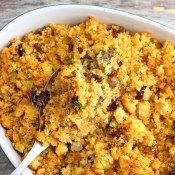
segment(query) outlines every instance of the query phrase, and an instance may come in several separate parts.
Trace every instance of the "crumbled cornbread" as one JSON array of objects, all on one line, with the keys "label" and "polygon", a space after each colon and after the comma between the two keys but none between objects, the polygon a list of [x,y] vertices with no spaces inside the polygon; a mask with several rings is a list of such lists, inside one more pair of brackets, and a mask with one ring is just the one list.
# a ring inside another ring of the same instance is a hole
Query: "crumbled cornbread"
[{"label": "crumbled cornbread", "polygon": [[[74,26],[53,24],[26,35],[21,39],[12,39],[8,46],[1,51],[0,56],[0,122],[6,130],[6,136],[10,138],[15,149],[24,157],[29,151],[35,140],[50,146],[29,165],[36,175],[54,175],[58,174],[69,175],[165,175],[173,175],[175,171],[175,98],[174,94],[175,82],[175,48],[173,44],[167,41],[161,44],[148,33],[131,33],[116,25],[109,25],[97,22],[92,16],[86,21]],[[48,87],[48,91],[42,91],[51,74],[59,67],[58,73]],[[41,117],[38,119],[39,113],[38,106],[42,107]]]}]

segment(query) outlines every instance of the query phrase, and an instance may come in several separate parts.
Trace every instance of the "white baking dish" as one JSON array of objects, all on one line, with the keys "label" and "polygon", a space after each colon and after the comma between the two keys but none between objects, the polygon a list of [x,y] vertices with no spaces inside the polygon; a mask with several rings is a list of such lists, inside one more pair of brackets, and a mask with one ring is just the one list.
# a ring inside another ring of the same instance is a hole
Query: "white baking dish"
[{"label": "white baking dish", "polygon": [[[152,33],[154,37],[160,41],[169,40],[175,44],[175,31],[164,26],[160,24],[140,17],[127,13],[121,11],[104,8],[92,6],[80,5],[59,5],[57,6],[50,6],[37,9],[24,14],[18,17],[11,22],[3,28],[0,32],[0,51],[7,44],[9,40],[15,36],[20,37],[29,32],[36,29],[51,23],[77,24],[78,23],[85,20],[88,16],[92,16],[96,17],[99,21],[111,24],[117,24],[125,27],[126,29],[137,32],[148,32]],[[5,153],[9,159],[16,168],[20,162],[20,157],[17,153],[13,148],[9,139],[5,137],[4,129],[0,125],[0,144]],[[32,173],[30,169],[29,169],[22,174],[24,175],[31,175]]]}]

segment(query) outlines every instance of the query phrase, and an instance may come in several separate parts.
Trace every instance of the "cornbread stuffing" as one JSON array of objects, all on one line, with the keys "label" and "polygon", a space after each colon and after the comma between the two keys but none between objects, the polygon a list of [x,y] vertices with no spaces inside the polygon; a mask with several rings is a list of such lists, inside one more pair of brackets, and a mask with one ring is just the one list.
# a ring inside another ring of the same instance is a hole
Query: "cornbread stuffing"
[{"label": "cornbread stuffing", "polygon": [[[14,149],[24,158],[30,150],[36,140],[49,147],[31,163],[30,167],[35,175],[159,175],[175,175],[175,51],[174,45],[168,41],[161,43],[152,37],[150,33],[132,33],[117,25],[109,25],[98,22],[94,17],[89,17],[86,21],[74,26],[55,24],[50,24],[43,28],[25,35],[22,39],[15,38],[11,40],[7,47],[0,52],[0,123],[6,130],[6,135],[12,142]],[[43,89],[53,73],[58,69],[57,74],[48,85],[48,90]]]}]

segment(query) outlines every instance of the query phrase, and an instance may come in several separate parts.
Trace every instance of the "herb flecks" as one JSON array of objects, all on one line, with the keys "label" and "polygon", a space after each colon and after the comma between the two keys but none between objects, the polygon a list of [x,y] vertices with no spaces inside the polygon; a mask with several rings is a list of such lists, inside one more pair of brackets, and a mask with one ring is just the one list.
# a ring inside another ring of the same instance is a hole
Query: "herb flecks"
[{"label": "herb flecks", "polygon": [[73,96],[71,99],[71,106],[76,110],[81,109],[85,109],[86,107],[86,105],[84,105],[78,101],[78,96]]},{"label": "herb flecks", "polygon": [[72,65],[74,63],[74,59],[71,57],[67,57],[66,60],[66,64],[68,65]]},{"label": "herb flecks", "polygon": [[27,80],[26,79],[23,83],[26,88],[28,89],[32,89],[33,85],[33,83],[31,81]]}]

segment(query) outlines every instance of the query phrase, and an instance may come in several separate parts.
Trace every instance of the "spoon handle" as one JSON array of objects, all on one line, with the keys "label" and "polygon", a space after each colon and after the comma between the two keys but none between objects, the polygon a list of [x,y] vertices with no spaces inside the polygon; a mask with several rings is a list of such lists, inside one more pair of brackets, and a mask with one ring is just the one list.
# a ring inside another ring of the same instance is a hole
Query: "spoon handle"
[{"label": "spoon handle", "polygon": [[35,142],[32,148],[25,158],[20,164],[11,174],[12,175],[21,175],[22,173],[35,158],[43,151],[48,147],[46,146],[42,146],[40,143],[36,142]]}]

